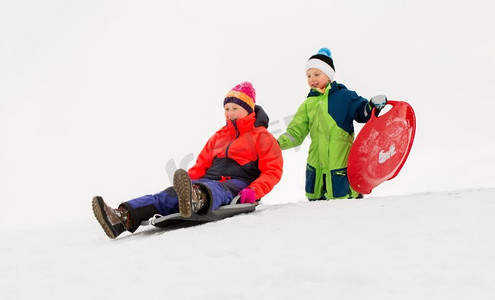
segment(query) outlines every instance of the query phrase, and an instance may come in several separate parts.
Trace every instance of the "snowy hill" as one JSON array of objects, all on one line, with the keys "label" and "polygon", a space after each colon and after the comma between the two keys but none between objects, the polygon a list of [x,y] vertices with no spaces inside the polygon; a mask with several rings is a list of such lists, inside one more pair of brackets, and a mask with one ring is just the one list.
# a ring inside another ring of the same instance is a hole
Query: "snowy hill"
[{"label": "snowy hill", "polygon": [[116,240],[109,240],[94,219],[62,224],[58,227],[39,230],[16,230],[2,233],[0,272],[0,289],[3,299],[138,299],[152,297],[172,299],[430,299],[494,299],[495,292],[495,188],[445,193],[434,193],[387,197],[371,197],[360,200],[346,200],[296,203],[260,206],[256,212],[204,225],[170,231],[144,226],[134,234],[125,234]]}]

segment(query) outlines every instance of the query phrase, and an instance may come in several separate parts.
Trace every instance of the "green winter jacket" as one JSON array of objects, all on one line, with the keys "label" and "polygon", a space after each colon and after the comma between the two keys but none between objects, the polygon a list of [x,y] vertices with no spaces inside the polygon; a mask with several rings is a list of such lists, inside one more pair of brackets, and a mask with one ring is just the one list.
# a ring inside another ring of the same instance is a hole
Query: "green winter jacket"
[{"label": "green winter jacket", "polygon": [[301,104],[289,125],[286,132],[277,138],[282,150],[301,145],[309,132],[311,140],[307,162],[305,191],[308,199],[313,200],[344,198],[356,198],[359,194],[349,186],[347,175],[347,167],[348,157],[354,138],[354,131],[353,120],[364,124],[369,120],[371,112],[371,106],[365,98],[358,96],[356,92],[349,90],[342,84],[333,81],[322,94],[312,88],[307,99]]}]

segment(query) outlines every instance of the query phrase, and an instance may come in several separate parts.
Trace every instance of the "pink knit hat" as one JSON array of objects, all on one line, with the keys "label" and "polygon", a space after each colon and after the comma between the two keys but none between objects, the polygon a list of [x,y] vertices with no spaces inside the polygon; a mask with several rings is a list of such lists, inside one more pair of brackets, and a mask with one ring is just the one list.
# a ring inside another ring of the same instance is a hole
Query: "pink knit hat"
[{"label": "pink knit hat", "polygon": [[255,90],[251,83],[246,81],[237,85],[229,91],[224,100],[223,106],[224,105],[231,102],[239,105],[248,111],[248,113],[252,113],[254,111],[256,94]]}]

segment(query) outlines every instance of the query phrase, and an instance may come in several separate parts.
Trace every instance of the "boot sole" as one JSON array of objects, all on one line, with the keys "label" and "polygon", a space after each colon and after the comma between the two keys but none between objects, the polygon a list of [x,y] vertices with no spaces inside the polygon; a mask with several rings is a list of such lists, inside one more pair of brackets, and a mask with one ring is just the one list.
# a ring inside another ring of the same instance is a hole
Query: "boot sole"
[{"label": "boot sole", "polygon": [[185,218],[191,217],[193,209],[192,208],[192,201],[191,203],[192,195],[192,186],[190,178],[187,172],[182,169],[178,169],[174,174],[173,185],[176,192],[178,196],[179,210],[181,216]]},{"label": "boot sole", "polygon": [[111,225],[104,212],[104,203],[102,198],[98,196],[95,196],[92,201],[92,206],[94,214],[104,231],[109,238],[114,239],[119,235],[115,232]]}]

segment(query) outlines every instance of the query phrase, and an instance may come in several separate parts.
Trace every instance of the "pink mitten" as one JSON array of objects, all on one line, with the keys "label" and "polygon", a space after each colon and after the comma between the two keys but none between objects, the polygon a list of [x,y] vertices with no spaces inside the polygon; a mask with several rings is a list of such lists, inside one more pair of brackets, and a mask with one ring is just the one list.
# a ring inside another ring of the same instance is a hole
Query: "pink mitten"
[{"label": "pink mitten", "polygon": [[250,188],[246,188],[242,190],[241,190],[239,194],[240,196],[240,202],[243,203],[254,203],[256,200],[255,191]]}]

